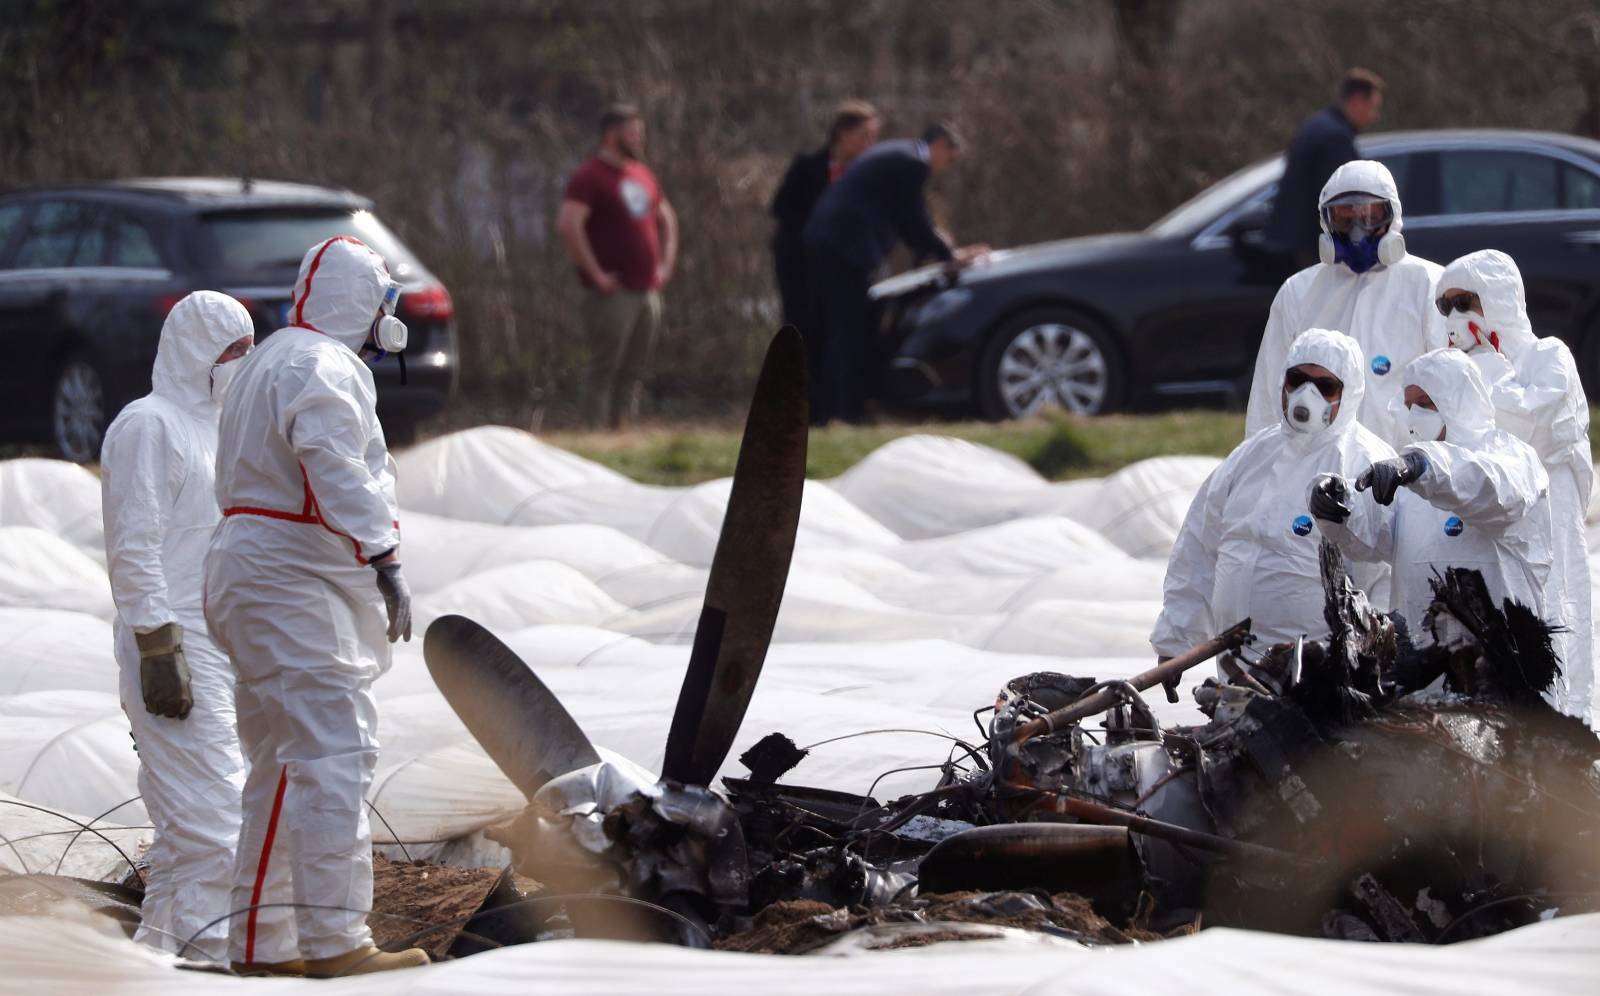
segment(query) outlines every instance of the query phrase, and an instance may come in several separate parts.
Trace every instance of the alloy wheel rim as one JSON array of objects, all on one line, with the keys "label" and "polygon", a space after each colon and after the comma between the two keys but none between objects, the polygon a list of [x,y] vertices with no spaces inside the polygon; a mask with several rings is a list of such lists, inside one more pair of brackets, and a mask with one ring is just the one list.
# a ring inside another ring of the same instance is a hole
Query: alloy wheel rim
[{"label": "alloy wheel rim", "polygon": [[83,362],[73,362],[63,372],[57,385],[54,410],[55,437],[64,457],[79,462],[96,458],[104,414],[103,393],[98,375]]},{"label": "alloy wheel rim", "polygon": [[998,374],[999,393],[1005,408],[1012,417],[1032,416],[1052,405],[1075,414],[1088,415],[1099,413],[1105,402],[1108,386],[1106,357],[1100,347],[1087,332],[1064,323],[1040,323],[1023,330],[1007,345],[1000,359]]}]

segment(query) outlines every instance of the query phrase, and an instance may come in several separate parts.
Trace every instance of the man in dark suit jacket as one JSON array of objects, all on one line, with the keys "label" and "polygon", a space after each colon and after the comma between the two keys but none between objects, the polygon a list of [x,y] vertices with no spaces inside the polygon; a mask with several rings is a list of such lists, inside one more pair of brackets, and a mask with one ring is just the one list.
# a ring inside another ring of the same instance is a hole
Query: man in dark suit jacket
[{"label": "man in dark suit jacket", "polygon": [[[880,119],[875,108],[865,101],[852,100],[839,104],[830,127],[827,145],[816,151],[796,154],[773,199],[771,213],[778,223],[771,245],[785,323],[808,333],[809,289],[806,274],[806,256],[802,233],[816,204],[828,186],[856,158],[876,142],[880,127]],[[818,364],[819,357],[811,357],[813,368]],[[816,337],[807,335],[807,343],[813,342]]]},{"label": "man in dark suit jacket", "polygon": [[1337,167],[1360,158],[1354,143],[1355,135],[1375,125],[1382,110],[1384,82],[1372,72],[1354,67],[1343,76],[1337,91],[1337,102],[1311,115],[1298,128],[1287,150],[1284,172],[1265,233],[1267,245],[1282,258],[1291,273],[1317,262],[1317,242],[1320,232],[1317,201],[1322,188]]},{"label": "man in dark suit jacket", "polygon": [[919,262],[931,257],[959,269],[987,252],[986,245],[953,249],[933,224],[923,192],[928,179],[949,169],[959,156],[960,140],[948,125],[932,125],[919,140],[882,141],[858,158],[824,193],[804,230],[815,330],[820,340],[821,363],[813,373],[812,422],[821,425],[834,418],[855,422],[864,421],[864,404],[876,367],[876,311],[868,295],[873,276],[898,242],[905,241]]}]

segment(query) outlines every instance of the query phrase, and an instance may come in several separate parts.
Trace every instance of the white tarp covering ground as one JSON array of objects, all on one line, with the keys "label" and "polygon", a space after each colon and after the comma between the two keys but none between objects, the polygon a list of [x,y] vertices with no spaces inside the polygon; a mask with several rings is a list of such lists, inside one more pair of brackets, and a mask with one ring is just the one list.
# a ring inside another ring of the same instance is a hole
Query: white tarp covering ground
[{"label": "white tarp covering ground", "polygon": [[[1154,663],[1146,640],[1159,609],[1164,559],[1193,492],[1217,461],[1189,456],[1145,461],[1104,480],[1050,484],[1014,458],[956,440],[914,435],[884,446],[835,481],[808,483],[796,555],[770,658],[725,772],[739,775],[738,753],[771,730],[784,731],[803,746],[863,731],[893,730],[818,746],[788,780],[885,798],[928,786],[934,773],[891,769],[937,764],[950,754],[949,736],[977,739],[972,713],[1013,676],[1045,669],[1106,678],[1132,675]],[[519,809],[523,799],[484,755],[433,686],[422,658],[420,631],[439,614],[463,613],[489,626],[536,670],[597,744],[653,769],[659,766],[729,488],[726,480],[683,489],[645,486],[512,429],[483,428],[436,439],[398,457],[405,566],[416,597],[419,640],[399,646],[392,671],[379,681],[381,762],[371,795],[375,837],[427,855]],[[115,692],[97,477],[54,460],[0,462],[0,833],[27,846],[0,844],[0,870],[52,870],[71,825],[5,803],[11,797],[97,823],[124,849],[146,832],[134,782],[137,760]],[[1347,947],[1214,931],[1180,944],[1094,954],[1026,939],[1003,940],[994,960],[933,950],[834,962],[818,977],[795,981],[768,959],[647,949],[605,954],[601,973],[593,946],[501,954],[428,974],[428,989],[503,988],[511,980],[591,991],[657,988],[659,970],[693,970],[697,989],[774,988],[789,983],[857,992],[915,979],[928,992],[994,988],[1086,992],[1138,992],[1150,978],[1196,992],[1232,961],[1264,990],[1360,992],[1428,986],[1482,988],[1486,977],[1513,981],[1505,959],[1527,951],[1532,971],[1566,972],[1578,956],[1562,946],[1580,938],[1594,960],[1600,919],[1567,921],[1442,955],[1416,950]],[[0,919],[0,961],[28,950],[39,973],[75,946],[57,931],[47,952],[24,936],[36,923]],[[120,860],[108,843],[84,834],[64,865],[91,877],[116,874]],[[154,962],[135,951],[97,940],[128,981]],[[1164,722],[1198,720],[1186,687],[1180,705],[1151,701]]]}]

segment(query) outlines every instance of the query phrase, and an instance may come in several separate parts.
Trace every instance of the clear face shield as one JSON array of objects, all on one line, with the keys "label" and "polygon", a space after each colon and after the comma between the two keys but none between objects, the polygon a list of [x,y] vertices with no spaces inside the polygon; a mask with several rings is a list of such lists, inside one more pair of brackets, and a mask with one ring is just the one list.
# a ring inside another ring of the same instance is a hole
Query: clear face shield
[{"label": "clear face shield", "polygon": [[1364,192],[1351,192],[1332,199],[1321,210],[1323,223],[1329,234],[1342,238],[1351,243],[1358,243],[1389,225],[1393,219],[1393,211],[1388,199]]}]

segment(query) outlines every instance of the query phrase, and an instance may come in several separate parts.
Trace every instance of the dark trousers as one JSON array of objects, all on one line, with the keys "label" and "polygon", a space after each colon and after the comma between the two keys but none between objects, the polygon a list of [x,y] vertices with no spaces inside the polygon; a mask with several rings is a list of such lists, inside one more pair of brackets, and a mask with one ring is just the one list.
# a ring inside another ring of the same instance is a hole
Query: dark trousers
[{"label": "dark trousers", "polygon": [[804,335],[810,322],[811,290],[807,274],[807,255],[804,245],[796,239],[779,238],[774,240],[772,247],[775,274],[781,299],[783,324],[797,327]]},{"label": "dark trousers", "polygon": [[808,274],[811,286],[811,330],[803,330],[808,343],[808,361],[813,353],[818,357],[811,373],[811,423],[821,425],[834,418],[852,422],[864,422],[866,398],[874,377],[876,352],[874,319],[877,312],[868,296],[872,273],[846,262],[827,250],[812,248],[808,255]]}]

